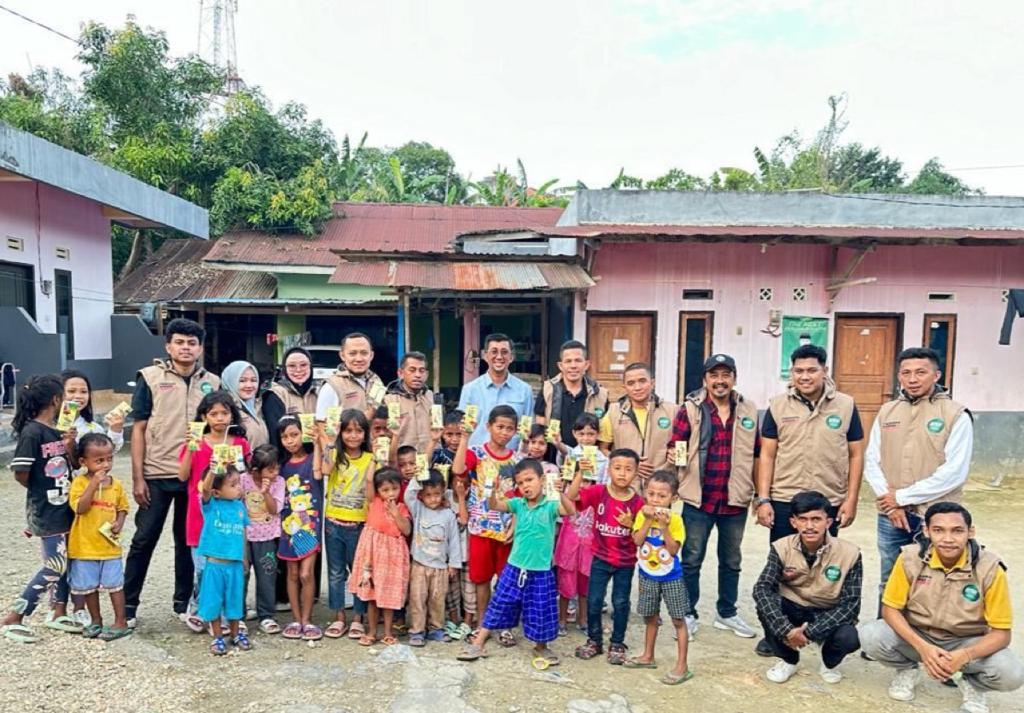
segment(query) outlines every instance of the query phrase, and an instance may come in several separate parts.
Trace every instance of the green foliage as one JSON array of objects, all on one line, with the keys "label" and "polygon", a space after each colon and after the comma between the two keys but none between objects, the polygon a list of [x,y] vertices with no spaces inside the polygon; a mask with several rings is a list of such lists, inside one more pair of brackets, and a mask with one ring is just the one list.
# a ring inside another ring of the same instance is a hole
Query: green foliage
[{"label": "green foliage", "polygon": [[254,165],[228,168],[214,187],[210,216],[213,230],[218,233],[233,229],[250,228],[269,231],[296,232],[308,235],[315,234],[331,215],[328,173],[318,159],[300,170],[293,178],[283,179]]},{"label": "green foliage", "polygon": [[468,199],[469,203],[497,206],[541,207],[558,206],[564,207],[570,201],[564,194],[567,190],[555,187],[559,179],[550,179],[536,188],[530,188],[524,164],[517,158],[517,176],[513,176],[507,169],[499,166],[493,175],[479,182],[471,182],[469,185],[473,192]]},{"label": "green foliage", "polygon": [[945,172],[942,165],[937,158],[933,158],[926,162],[917,175],[904,189],[906,193],[921,194],[939,194],[959,196],[972,195],[980,195],[982,191],[970,187],[959,179]]}]

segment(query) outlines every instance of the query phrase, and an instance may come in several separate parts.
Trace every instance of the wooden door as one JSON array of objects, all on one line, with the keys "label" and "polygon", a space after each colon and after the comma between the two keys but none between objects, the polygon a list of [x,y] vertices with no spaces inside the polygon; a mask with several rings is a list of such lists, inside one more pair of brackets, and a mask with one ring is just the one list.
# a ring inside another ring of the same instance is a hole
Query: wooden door
[{"label": "wooden door", "polygon": [[899,339],[900,318],[893,316],[864,316],[850,317],[836,316],[833,375],[839,390],[848,394],[854,398],[867,436],[881,405],[893,398],[895,387],[895,361]]},{"label": "wooden door", "polygon": [[611,313],[589,312],[587,344],[591,363],[591,375],[609,390],[611,396],[614,400],[623,394],[622,377],[627,365],[634,362],[643,362],[653,366],[653,355],[654,315],[649,313]]}]

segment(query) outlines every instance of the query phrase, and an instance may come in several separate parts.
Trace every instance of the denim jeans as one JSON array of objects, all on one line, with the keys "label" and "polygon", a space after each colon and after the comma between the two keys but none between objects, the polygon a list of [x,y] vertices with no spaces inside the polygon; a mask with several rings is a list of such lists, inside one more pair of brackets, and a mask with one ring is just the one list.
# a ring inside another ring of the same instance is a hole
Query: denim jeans
[{"label": "denim jeans", "polygon": [[689,616],[697,617],[696,607],[700,594],[700,573],[712,528],[717,527],[718,532],[717,552],[718,556],[718,596],[716,607],[718,615],[723,618],[735,617],[742,557],[741,548],[747,514],[745,511],[735,515],[711,514],[685,503],[683,511],[685,538],[682,549],[682,560],[684,576],[690,607]]},{"label": "denim jeans", "polygon": [[[344,608],[345,602],[346,585],[353,568],[356,549],[363,526],[362,522],[354,526],[344,526],[326,519],[324,526],[324,547],[327,561],[329,594],[329,609],[336,611]],[[366,612],[366,604],[353,594],[353,614],[360,615]]]},{"label": "denim jeans", "polygon": [[594,556],[592,562],[589,581],[587,609],[588,638],[598,644],[602,644],[602,610],[609,582],[612,584],[612,616],[613,628],[610,640],[611,644],[623,644],[629,613],[632,581],[635,565],[624,567],[616,567]]},{"label": "denim jeans", "polygon": [[51,609],[56,604],[66,604],[69,597],[67,545],[67,532],[39,537],[42,566],[28,583],[13,607],[14,612],[27,617],[32,614],[44,592],[49,593]]},{"label": "denim jeans", "polygon": [[886,515],[879,513],[877,519],[877,532],[878,548],[880,559],[880,578],[879,597],[887,582],[892,569],[902,547],[917,541],[923,536],[923,518],[912,512],[906,511],[907,520],[911,528],[909,532],[893,526]]}]

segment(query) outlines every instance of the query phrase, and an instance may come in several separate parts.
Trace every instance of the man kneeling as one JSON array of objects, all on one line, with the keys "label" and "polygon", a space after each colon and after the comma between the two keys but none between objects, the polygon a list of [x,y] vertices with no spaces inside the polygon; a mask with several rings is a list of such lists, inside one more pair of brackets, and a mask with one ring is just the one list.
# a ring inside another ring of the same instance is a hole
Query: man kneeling
[{"label": "man kneeling", "polygon": [[827,515],[832,505],[824,495],[816,491],[803,491],[793,497],[790,506],[790,523],[798,534],[783,537],[772,543],[766,565],[754,587],[753,595],[768,645],[780,660],[767,671],[768,680],[783,684],[795,673],[800,656],[799,651],[812,642],[820,644],[822,661],[820,675],[827,683],[838,683],[843,676],[836,668],[844,657],[860,648],[855,626],[860,610],[863,571],[860,552],[856,545],[828,534],[833,519]]},{"label": "man kneeling", "polygon": [[971,515],[961,504],[943,501],[930,506],[925,513],[924,542],[903,546],[882,595],[882,619],[865,624],[859,631],[865,653],[874,660],[898,670],[887,692],[893,700],[913,701],[921,662],[930,676],[938,681],[955,680],[963,696],[962,710],[972,713],[986,713],[985,690],[1012,691],[1024,684],[1024,667],[1018,657],[1008,649],[1011,639],[1011,606],[1004,566],[998,556],[975,543]]}]

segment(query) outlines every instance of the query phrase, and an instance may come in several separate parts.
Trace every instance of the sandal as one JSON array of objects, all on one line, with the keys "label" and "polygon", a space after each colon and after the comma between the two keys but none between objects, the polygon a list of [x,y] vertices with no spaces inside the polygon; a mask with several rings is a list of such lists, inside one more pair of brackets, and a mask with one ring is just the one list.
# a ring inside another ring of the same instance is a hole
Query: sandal
[{"label": "sandal", "polygon": [[62,615],[51,619],[47,619],[43,626],[51,629],[68,633],[81,634],[84,627],[77,621],[71,617],[66,615]]},{"label": "sandal", "polygon": [[512,631],[507,629],[500,632],[497,638],[500,645],[507,648],[516,646],[517,640]]},{"label": "sandal", "polygon": [[357,621],[349,625],[348,638],[354,640],[359,641],[366,634],[366,630],[361,622]]},{"label": "sandal", "polygon": [[9,624],[3,626],[0,630],[5,638],[10,641],[20,643],[34,643],[39,640],[39,636],[30,628],[22,624]]},{"label": "sandal", "polygon": [[564,637],[568,635],[568,628],[564,625],[559,625],[557,632],[558,637]]},{"label": "sandal", "polygon": [[195,633],[202,633],[204,628],[204,623],[195,613],[183,613],[178,616],[188,629]]},{"label": "sandal", "polygon": [[305,625],[302,630],[302,634],[301,638],[306,641],[316,641],[323,638],[323,632],[318,626],[311,624]]},{"label": "sandal", "polygon": [[456,655],[456,659],[460,661],[474,661],[482,658],[486,658],[488,654],[483,647],[473,643],[468,643],[460,653]]},{"label": "sandal", "polygon": [[88,624],[83,630],[82,634],[83,638],[92,639],[99,637],[103,631],[103,627],[99,624]]},{"label": "sandal", "polygon": [[226,643],[223,637],[215,637],[210,646],[211,655],[222,656],[227,653],[227,648]]},{"label": "sandal", "polygon": [[242,651],[247,651],[251,650],[252,646],[247,634],[243,632],[239,632],[233,639],[232,642],[235,647]]},{"label": "sandal", "polygon": [[373,645],[376,643],[376,639],[374,636],[367,634],[363,634],[358,641],[360,646],[368,647]]},{"label": "sandal", "polygon": [[291,622],[283,629],[282,638],[295,640],[302,639],[303,633],[303,627],[297,622]]},{"label": "sandal", "polygon": [[108,642],[126,637],[132,634],[132,630],[129,628],[105,627],[98,637],[100,640]]},{"label": "sandal", "polygon": [[660,680],[660,682],[666,685],[678,685],[687,681],[688,681],[694,677],[694,673],[689,669],[682,674],[676,674],[670,671],[663,676]]},{"label": "sandal", "polygon": [[397,637],[391,636],[383,636],[380,641],[383,645],[388,646],[392,646],[398,643]]},{"label": "sandal", "polygon": [[436,629],[429,631],[426,635],[426,640],[434,642],[442,642],[446,643],[451,641],[450,637],[444,629]]},{"label": "sandal", "polygon": [[422,647],[426,645],[426,640],[424,632],[411,632],[409,635],[409,645],[413,647]]},{"label": "sandal", "polygon": [[458,625],[458,637],[453,637],[453,639],[456,638],[464,639],[473,633],[473,629],[467,623],[463,622]]},{"label": "sandal", "polygon": [[603,647],[598,643],[592,640],[588,639],[586,643],[576,648],[574,653],[576,657],[585,660],[591,659],[603,653]]},{"label": "sandal", "polygon": [[609,645],[607,657],[608,663],[612,665],[623,665],[626,661],[627,657],[626,654],[627,648],[625,644],[617,644],[613,643]]},{"label": "sandal", "polygon": [[452,621],[447,621],[444,630],[450,640],[460,640],[464,637],[459,625]]},{"label": "sandal", "polygon": [[392,626],[393,631],[400,636],[408,633],[409,628],[407,622],[395,622]]},{"label": "sandal", "polygon": [[642,661],[637,657],[629,657],[623,664],[624,668],[631,669],[656,669],[657,665],[655,661]]},{"label": "sandal", "polygon": [[559,657],[549,650],[543,652],[539,652],[535,650],[532,664],[535,669],[544,670],[550,667],[557,666],[561,663]]},{"label": "sandal", "polygon": [[271,635],[280,633],[281,629],[278,623],[273,618],[264,618],[259,625],[260,631],[265,634]]},{"label": "sandal", "polygon": [[342,638],[348,630],[347,622],[335,620],[328,625],[323,631],[323,635],[328,638],[335,639]]}]

